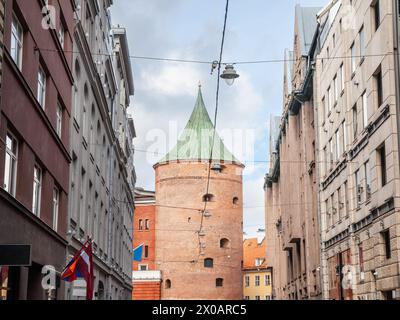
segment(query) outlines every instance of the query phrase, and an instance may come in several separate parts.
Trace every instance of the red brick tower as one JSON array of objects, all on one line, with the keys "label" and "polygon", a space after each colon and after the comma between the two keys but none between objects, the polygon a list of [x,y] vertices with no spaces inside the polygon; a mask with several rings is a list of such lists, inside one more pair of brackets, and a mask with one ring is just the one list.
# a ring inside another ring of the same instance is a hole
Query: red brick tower
[{"label": "red brick tower", "polygon": [[[213,148],[211,147],[215,130],[204,104],[200,88],[197,101],[191,117],[175,148],[154,166],[156,174],[156,267],[162,274],[161,299],[190,299],[197,300],[222,299],[242,300],[242,249],[243,219],[242,172],[244,167],[225,147],[220,137],[216,133]],[[213,149],[211,165],[209,160]]]}]

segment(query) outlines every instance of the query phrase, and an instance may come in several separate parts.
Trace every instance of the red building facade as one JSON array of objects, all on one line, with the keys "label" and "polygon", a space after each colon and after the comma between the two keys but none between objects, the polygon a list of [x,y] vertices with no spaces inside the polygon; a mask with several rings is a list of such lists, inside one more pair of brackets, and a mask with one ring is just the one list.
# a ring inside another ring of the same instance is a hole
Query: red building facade
[{"label": "red building facade", "polygon": [[133,273],[133,283],[132,300],[159,300],[161,297],[161,275],[157,268],[157,264],[155,258],[156,238],[155,234],[156,216],[156,207],[155,192],[149,191],[138,188],[135,191],[135,204],[134,225],[133,248],[143,245],[142,261],[133,261],[132,267]]},{"label": "red building facade", "polygon": [[[6,0],[2,92],[0,114],[0,244],[31,244],[31,266],[11,267],[5,275],[4,268],[1,277],[6,280],[8,290],[3,299],[48,299],[47,293],[41,286],[41,271],[43,266],[52,264],[58,272],[65,266],[66,244],[70,155],[69,150],[69,129],[73,78],[71,73],[73,20],[75,1],[48,0],[49,7],[45,7],[45,1]],[[52,298],[62,299],[64,290],[60,287]]]}]

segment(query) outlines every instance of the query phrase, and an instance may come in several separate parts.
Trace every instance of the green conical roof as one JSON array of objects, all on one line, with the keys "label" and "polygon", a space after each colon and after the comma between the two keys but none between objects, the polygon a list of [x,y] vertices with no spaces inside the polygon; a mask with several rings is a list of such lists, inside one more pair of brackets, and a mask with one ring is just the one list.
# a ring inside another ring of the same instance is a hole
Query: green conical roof
[{"label": "green conical roof", "polygon": [[[215,130],[214,126],[206,109],[202,95],[201,86],[199,86],[198,97],[192,114],[182,134],[178,140],[177,144],[164,158],[159,161],[159,164],[170,162],[183,161],[209,161],[210,159],[213,136]],[[225,146],[222,140],[216,131],[215,136],[212,158],[213,161],[221,161],[241,164]]]}]

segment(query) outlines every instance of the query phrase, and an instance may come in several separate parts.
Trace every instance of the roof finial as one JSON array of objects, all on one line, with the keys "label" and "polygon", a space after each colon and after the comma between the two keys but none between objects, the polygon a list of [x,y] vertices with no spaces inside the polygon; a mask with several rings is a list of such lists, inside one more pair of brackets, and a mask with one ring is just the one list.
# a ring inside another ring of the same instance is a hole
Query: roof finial
[{"label": "roof finial", "polygon": [[199,81],[198,86],[200,89],[202,87],[201,82],[202,81]]}]

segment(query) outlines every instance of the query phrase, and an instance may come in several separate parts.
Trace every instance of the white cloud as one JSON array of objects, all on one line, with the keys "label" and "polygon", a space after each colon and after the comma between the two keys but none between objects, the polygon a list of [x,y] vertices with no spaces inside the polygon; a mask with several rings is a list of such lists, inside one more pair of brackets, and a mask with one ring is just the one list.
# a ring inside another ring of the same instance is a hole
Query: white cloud
[{"label": "white cloud", "polygon": [[142,83],[142,86],[155,95],[176,96],[188,95],[193,96],[195,79],[201,80],[201,74],[196,66],[179,63],[169,63],[162,66],[158,65],[158,68],[150,68],[142,70],[140,75]]}]

